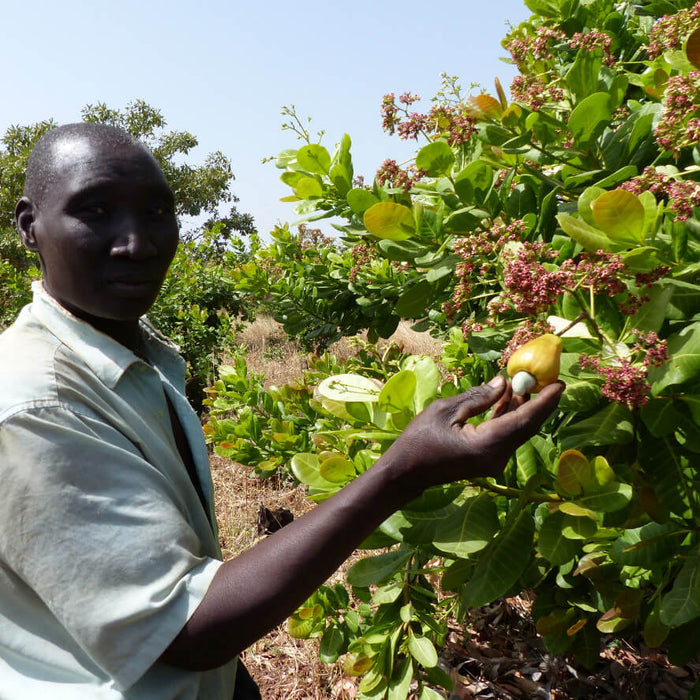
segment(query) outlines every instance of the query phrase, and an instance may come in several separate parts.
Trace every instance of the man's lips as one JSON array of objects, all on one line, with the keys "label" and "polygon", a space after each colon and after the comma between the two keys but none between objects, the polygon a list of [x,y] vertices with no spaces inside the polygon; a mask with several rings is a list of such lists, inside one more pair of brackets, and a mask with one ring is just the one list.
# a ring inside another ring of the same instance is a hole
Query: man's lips
[{"label": "man's lips", "polygon": [[120,276],[108,280],[108,285],[113,289],[117,291],[121,294],[138,296],[146,292],[151,292],[155,286],[159,285],[159,280],[151,277],[135,276]]}]

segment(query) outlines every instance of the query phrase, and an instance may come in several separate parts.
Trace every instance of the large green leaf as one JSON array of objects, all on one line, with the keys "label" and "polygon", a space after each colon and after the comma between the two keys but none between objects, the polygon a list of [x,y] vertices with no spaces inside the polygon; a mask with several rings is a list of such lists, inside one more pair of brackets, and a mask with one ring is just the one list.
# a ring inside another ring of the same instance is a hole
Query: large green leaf
[{"label": "large green leaf", "polygon": [[338,374],[325,378],[317,388],[318,395],[325,399],[343,402],[377,402],[382,386],[375,380],[357,374]]},{"label": "large green leaf", "polygon": [[363,221],[368,232],[382,239],[400,240],[411,238],[415,232],[415,223],[412,210],[405,206],[392,202],[380,202],[367,209],[364,213]]},{"label": "large green leaf", "polygon": [[615,241],[628,242],[635,244],[641,242],[644,238],[645,210],[640,200],[635,194],[622,189],[617,189],[603,193],[592,202],[591,209],[597,226]]},{"label": "large green leaf", "polygon": [[700,556],[696,549],[687,559],[675,579],[671,591],[662,598],[660,614],[662,622],[671,627],[676,627],[700,617]]},{"label": "large green leaf", "polygon": [[487,604],[506,593],[518,580],[531,560],[534,531],[534,522],[531,514],[526,510],[522,510],[509,520],[499,534],[487,547],[479,558],[473,576],[465,585],[463,597],[466,604],[473,607],[479,607]]},{"label": "large green leaf", "polygon": [[412,371],[416,377],[416,384],[414,396],[414,412],[418,413],[422,410],[437,397],[438,392],[441,381],[441,376],[438,368],[433,359],[426,355],[413,355],[406,359],[402,364],[402,369]]},{"label": "large green leaf", "polygon": [[606,512],[614,512],[622,509],[631,501],[632,495],[632,486],[626,483],[612,482],[603,489],[590,493],[586,493],[576,498],[575,503],[585,508],[593,511]]},{"label": "large green leaf", "polygon": [[677,514],[683,514],[687,506],[686,497],[683,491],[683,486],[685,482],[681,457],[678,453],[678,447],[675,440],[666,436],[658,438],[643,434],[639,454],[639,461],[650,481],[650,485],[665,510]]},{"label": "large green leaf", "polygon": [[331,162],[331,158],[326,148],[318,144],[308,144],[300,148],[297,152],[297,164],[304,170],[311,173],[323,175],[328,174]]},{"label": "large green leaf", "polygon": [[586,145],[599,136],[610,121],[612,111],[610,94],[606,92],[597,92],[581,100],[573,110],[568,120],[568,125],[577,145]]},{"label": "large green leaf", "polygon": [[620,404],[613,403],[587,419],[563,427],[559,432],[560,442],[563,449],[578,449],[590,446],[596,446],[618,444],[626,444],[632,441],[634,434],[632,416],[629,410]]},{"label": "large green leaf", "polygon": [[427,171],[428,176],[433,177],[450,174],[455,160],[454,152],[445,141],[439,140],[428,144],[421,148],[416,157],[416,167],[421,170]]},{"label": "large green leaf", "polygon": [[379,202],[379,200],[374,194],[363,188],[355,188],[348,191],[346,197],[348,204],[354,213],[359,214],[363,214],[368,209]]},{"label": "large green leaf", "polygon": [[537,548],[540,554],[553,565],[558,566],[570,561],[580,550],[581,546],[578,541],[565,537],[562,531],[565,523],[565,515],[558,511],[547,516],[539,530]]},{"label": "large green leaf", "polygon": [[476,160],[470,163],[456,175],[454,185],[456,193],[465,204],[482,204],[491,188],[493,183],[493,171],[491,167],[482,161]]},{"label": "large green leaf", "polygon": [[588,224],[582,219],[578,219],[569,214],[564,213],[556,215],[556,219],[563,230],[573,239],[584,247],[587,251],[594,252],[601,250],[610,251],[614,246],[613,241],[602,231]]},{"label": "large green leaf", "polygon": [[700,380],[700,322],[696,322],[685,327],[680,331],[669,338],[668,345],[668,352],[670,359],[665,365],[659,368],[654,368],[649,374],[653,382],[652,389],[653,394],[659,394],[671,386],[683,384],[687,382],[696,382]]},{"label": "large green leaf", "polygon": [[653,399],[642,407],[640,414],[644,423],[654,437],[660,437],[668,435],[675,432],[682,418],[682,406],[677,407],[675,402],[669,399]]},{"label": "large green leaf", "polygon": [[427,315],[429,308],[428,302],[433,293],[433,286],[426,279],[421,279],[415,283],[408,286],[398,299],[396,304],[395,311],[401,318],[420,318]]},{"label": "large green leaf", "polygon": [[381,390],[378,400],[378,404],[381,409],[391,413],[413,413],[414,397],[416,389],[416,374],[410,370],[402,370],[390,378]]},{"label": "large green leaf", "polygon": [[497,509],[493,498],[486,493],[479,496],[468,499],[460,506],[452,509],[447,518],[441,522],[435,533],[433,545],[441,551],[459,557],[465,557],[484,548],[493,538],[499,528]]},{"label": "large green leaf", "polygon": [[337,624],[333,624],[326,628],[321,640],[319,655],[321,659],[324,663],[335,663],[345,648],[345,637],[341,628]]},{"label": "large green leaf", "polygon": [[627,566],[640,566],[651,570],[656,565],[667,561],[676,553],[685,534],[673,523],[660,524],[656,523],[650,523],[639,528],[625,531],[614,543],[611,552],[611,557],[615,562]]},{"label": "large green leaf", "polygon": [[347,576],[348,581],[352,586],[364,587],[381,582],[400,569],[412,557],[412,551],[407,549],[395,550],[363,559],[355,563],[349,570]]},{"label": "large green leaf", "polygon": [[435,648],[430,639],[424,636],[419,636],[409,633],[408,640],[408,648],[412,657],[425,668],[430,668],[436,666],[438,662],[438,656]]}]

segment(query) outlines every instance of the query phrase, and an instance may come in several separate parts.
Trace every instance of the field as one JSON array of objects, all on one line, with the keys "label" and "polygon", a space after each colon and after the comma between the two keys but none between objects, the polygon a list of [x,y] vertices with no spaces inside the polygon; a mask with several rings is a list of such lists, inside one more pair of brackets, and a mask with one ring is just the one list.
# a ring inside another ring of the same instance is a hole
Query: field
[{"label": "field", "polygon": [[[466,623],[454,623],[448,646],[441,652],[441,663],[449,669],[456,685],[450,700],[530,698],[536,697],[557,700],[580,698],[682,699],[691,697],[690,689],[700,675],[700,664],[678,667],[671,664],[663,651],[646,649],[639,638],[611,640],[602,652],[599,664],[592,671],[578,666],[572,661],[548,654],[536,633],[529,610],[531,602],[527,595],[498,600],[492,605],[475,611]],[[350,700],[358,695],[356,679],[344,677],[339,663],[328,665],[320,662],[317,655],[318,641],[293,640],[282,625],[252,646],[243,654],[246,664],[261,687],[264,700]],[[292,482],[277,478],[262,481],[253,475],[250,468],[213,455],[212,464],[222,548],[225,558],[230,558],[259,541],[258,517],[262,506],[270,510],[286,509],[298,517],[312,506]],[[267,384],[280,385],[297,377],[305,368],[305,357],[270,318],[260,318],[242,332],[238,340],[246,346],[250,371],[265,374]],[[402,324],[390,341],[400,344],[408,353],[438,356],[440,347],[428,335],[415,333]],[[341,358],[353,352],[353,339],[345,339],[330,349]]]}]

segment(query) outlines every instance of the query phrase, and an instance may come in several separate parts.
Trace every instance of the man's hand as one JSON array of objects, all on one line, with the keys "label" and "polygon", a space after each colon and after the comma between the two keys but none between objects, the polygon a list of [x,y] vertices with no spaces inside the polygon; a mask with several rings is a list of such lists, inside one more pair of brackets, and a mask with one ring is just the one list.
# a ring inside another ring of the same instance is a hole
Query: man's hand
[{"label": "man's hand", "polygon": [[[536,396],[528,400],[513,396],[511,386],[503,377],[497,377],[488,384],[475,387],[460,395],[435,401],[413,420],[387,453],[392,462],[401,466],[411,483],[406,485],[421,491],[429,486],[456,480],[495,475],[502,471],[517,447],[533,436],[556,407],[564,387],[563,383],[557,382],[546,387]],[[493,406],[492,417],[478,425],[468,424],[468,419],[486,411]]]}]

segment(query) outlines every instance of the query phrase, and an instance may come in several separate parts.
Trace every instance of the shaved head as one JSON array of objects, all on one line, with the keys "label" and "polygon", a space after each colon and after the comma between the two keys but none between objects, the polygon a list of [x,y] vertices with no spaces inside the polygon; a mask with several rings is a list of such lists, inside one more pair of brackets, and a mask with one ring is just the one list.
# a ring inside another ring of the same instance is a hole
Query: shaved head
[{"label": "shaved head", "polygon": [[30,156],[27,166],[24,195],[35,203],[40,205],[46,192],[54,182],[61,164],[68,162],[74,163],[89,159],[96,146],[111,149],[125,146],[142,151],[153,157],[143,144],[130,134],[116,127],[97,123],[80,122],[60,126],[49,131],[39,139]]}]

